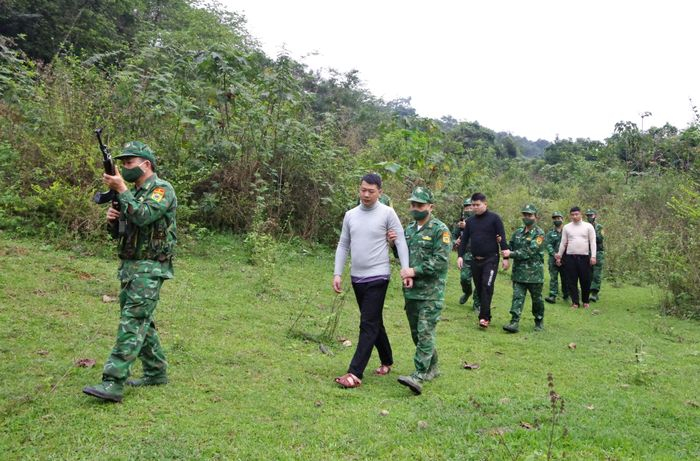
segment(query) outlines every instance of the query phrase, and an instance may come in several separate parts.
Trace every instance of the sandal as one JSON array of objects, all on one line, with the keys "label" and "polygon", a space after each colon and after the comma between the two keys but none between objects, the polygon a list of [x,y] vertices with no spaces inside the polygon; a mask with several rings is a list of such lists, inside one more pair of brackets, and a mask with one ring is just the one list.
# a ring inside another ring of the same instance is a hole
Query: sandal
[{"label": "sandal", "polygon": [[340,377],[335,378],[335,382],[344,388],[355,388],[361,385],[362,381],[353,374],[352,373],[348,373]]},{"label": "sandal", "polygon": [[391,365],[385,365],[383,364],[375,370],[374,373],[381,376],[389,374],[391,370]]}]

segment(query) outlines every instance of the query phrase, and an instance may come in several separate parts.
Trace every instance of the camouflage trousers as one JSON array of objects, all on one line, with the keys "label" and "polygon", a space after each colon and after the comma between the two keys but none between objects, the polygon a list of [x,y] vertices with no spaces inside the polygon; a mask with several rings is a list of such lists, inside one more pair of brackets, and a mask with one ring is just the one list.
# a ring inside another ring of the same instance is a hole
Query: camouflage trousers
[{"label": "camouflage trousers", "polygon": [[527,292],[528,290],[530,292],[532,300],[532,312],[535,320],[542,320],[544,316],[544,304],[542,294],[543,283],[527,283],[513,282],[513,292],[512,305],[510,311],[513,321],[518,321],[520,320]]},{"label": "camouflage trousers", "polygon": [[472,268],[470,260],[465,260],[462,268],[460,272],[460,282],[463,292],[469,296],[473,296],[473,308],[476,310],[480,310],[480,303],[479,294],[478,290],[473,290],[472,285]]},{"label": "camouflage trousers", "polygon": [[592,268],[592,278],[590,290],[596,293],[600,291],[602,278],[602,273],[604,262],[604,251],[598,251],[596,257],[596,264]]},{"label": "camouflage trousers", "polygon": [[137,277],[131,281],[122,283],[121,291],[119,297],[121,309],[120,320],[115,344],[103,370],[103,381],[112,381],[123,384],[129,376],[131,367],[137,358],[141,360],[143,365],[144,377],[159,377],[166,374],[167,363],[160,342],[153,317],[163,279],[147,277]]},{"label": "camouflage trousers", "polygon": [[435,346],[436,340],[436,325],[439,320],[444,301],[430,300],[419,300],[407,299],[405,302],[405,309],[410,328],[413,341],[416,346],[414,358],[415,371],[412,375],[419,379],[425,379],[429,368],[437,366],[438,358],[437,351]]},{"label": "camouflage trousers", "polygon": [[567,294],[566,288],[567,286],[565,278],[565,271],[563,266],[556,266],[555,258],[550,256],[548,262],[548,270],[550,278],[549,287],[549,296],[555,297],[559,295],[558,286],[560,280],[561,285],[561,289],[562,297],[566,298]]}]

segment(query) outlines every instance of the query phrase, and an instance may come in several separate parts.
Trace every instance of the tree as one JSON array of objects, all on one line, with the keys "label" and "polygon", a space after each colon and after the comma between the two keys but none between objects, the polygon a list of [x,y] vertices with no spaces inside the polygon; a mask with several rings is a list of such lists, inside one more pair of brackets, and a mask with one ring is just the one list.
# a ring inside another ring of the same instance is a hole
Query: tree
[{"label": "tree", "polygon": [[0,3],[0,34],[15,38],[19,46],[29,57],[46,62],[51,61],[55,55],[61,51],[71,48],[76,52],[103,53],[120,49],[132,42],[141,25],[142,19],[139,13],[144,11],[149,3],[142,0],[104,1],[43,0],[8,0]]}]

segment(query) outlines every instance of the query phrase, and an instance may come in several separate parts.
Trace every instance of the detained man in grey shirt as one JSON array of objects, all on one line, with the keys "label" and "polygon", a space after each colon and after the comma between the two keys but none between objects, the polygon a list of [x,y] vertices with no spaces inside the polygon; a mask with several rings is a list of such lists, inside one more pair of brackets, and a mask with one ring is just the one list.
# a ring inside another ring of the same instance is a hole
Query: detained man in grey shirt
[{"label": "detained man in grey shirt", "polygon": [[[396,245],[402,269],[409,267],[408,250],[401,223],[394,209],[378,202],[381,191],[381,176],[371,173],[362,177],[360,185],[360,204],[345,213],[340,238],[336,249],[333,288],[338,293],[342,292],[342,275],[348,252],[352,255],[350,272],[352,285],[360,311],[360,330],[356,350],[346,374],[334,380],[344,388],[353,388],[361,385],[363,374],[373,350],[376,346],[382,366],[375,370],[375,374],[382,375],[389,373],[393,362],[391,346],[383,322],[383,307],[391,271],[387,238],[387,232],[392,230],[397,234]],[[410,286],[412,279],[405,279],[403,284]]]}]

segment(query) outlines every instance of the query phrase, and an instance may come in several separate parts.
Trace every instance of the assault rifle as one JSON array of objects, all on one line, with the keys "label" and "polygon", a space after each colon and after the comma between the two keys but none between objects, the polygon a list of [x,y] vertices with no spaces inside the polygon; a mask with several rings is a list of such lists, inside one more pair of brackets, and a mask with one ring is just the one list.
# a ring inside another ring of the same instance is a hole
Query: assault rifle
[{"label": "assault rifle", "polygon": [[[107,146],[103,143],[101,138],[102,128],[97,128],[95,132],[103,158],[103,162],[104,172],[109,175],[114,176],[116,173],[114,162]],[[98,192],[94,195],[93,200],[95,203],[100,204],[111,203],[111,207],[119,212],[120,206],[117,198],[117,194],[114,190],[110,189],[105,192]],[[126,221],[120,218],[119,221],[118,231],[119,235],[123,235],[126,230]]]}]

